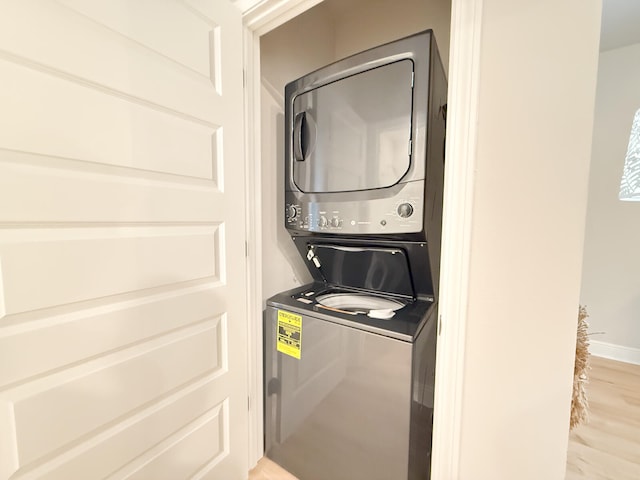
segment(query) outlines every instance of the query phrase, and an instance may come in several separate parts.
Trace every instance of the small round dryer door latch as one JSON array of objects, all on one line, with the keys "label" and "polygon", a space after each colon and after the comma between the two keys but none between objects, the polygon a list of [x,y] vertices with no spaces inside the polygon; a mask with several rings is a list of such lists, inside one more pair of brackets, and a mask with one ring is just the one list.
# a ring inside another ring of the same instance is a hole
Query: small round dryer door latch
[{"label": "small round dryer door latch", "polygon": [[414,210],[412,205],[409,203],[403,203],[398,206],[397,211],[398,215],[403,218],[407,218],[411,216],[412,215]]}]

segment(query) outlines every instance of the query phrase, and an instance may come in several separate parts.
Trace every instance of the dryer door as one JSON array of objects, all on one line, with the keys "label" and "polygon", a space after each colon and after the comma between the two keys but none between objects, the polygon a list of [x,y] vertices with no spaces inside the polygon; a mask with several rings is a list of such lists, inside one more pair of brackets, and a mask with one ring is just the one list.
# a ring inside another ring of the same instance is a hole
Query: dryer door
[{"label": "dryer door", "polygon": [[387,187],[398,183],[409,170],[411,157],[413,77],[414,67],[413,60],[405,59],[350,76],[309,91],[295,97],[293,104],[293,180],[301,191],[309,193],[322,193],[367,190]]}]

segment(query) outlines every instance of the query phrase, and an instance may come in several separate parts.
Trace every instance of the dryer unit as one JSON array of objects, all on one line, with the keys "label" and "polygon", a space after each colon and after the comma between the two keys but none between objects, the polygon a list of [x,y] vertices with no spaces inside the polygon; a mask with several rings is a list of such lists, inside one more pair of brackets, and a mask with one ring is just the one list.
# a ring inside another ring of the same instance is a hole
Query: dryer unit
[{"label": "dryer unit", "polygon": [[[285,225],[292,237],[315,235],[343,238],[399,240],[429,244],[429,275],[437,280],[439,271],[447,88],[446,79],[432,31],[427,31],[362,52],[320,69],[285,85]],[[437,283],[432,286],[437,293]]]}]

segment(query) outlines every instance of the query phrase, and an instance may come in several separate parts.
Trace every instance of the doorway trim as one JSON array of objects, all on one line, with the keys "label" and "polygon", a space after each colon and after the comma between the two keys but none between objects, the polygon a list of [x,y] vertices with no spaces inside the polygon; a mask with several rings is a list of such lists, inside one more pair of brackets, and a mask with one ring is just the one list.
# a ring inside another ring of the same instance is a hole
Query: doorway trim
[{"label": "doorway trim", "polygon": [[434,409],[434,422],[432,458],[432,479],[450,479],[459,478],[460,450],[462,426],[462,402],[465,378],[465,356],[471,237],[473,221],[473,204],[477,142],[478,92],[483,0],[468,1],[452,0],[451,35],[450,39],[447,131],[441,267]]},{"label": "doorway trim", "polygon": [[262,0],[243,13],[244,36],[244,96],[246,189],[246,214],[247,288],[247,313],[248,397],[248,446],[248,464],[251,469],[264,454],[264,437],[263,428],[264,416],[262,407],[263,389],[263,315],[264,303],[262,297],[262,248],[261,186],[262,170],[261,147],[260,54],[260,37],[321,2],[323,0]]},{"label": "doorway trim", "polygon": [[[447,128],[442,251],[435,406],[432,463],[432,477],[441,479],[458,478],[459,455],[462,424],[462,399],[464,388],[464,370],[469,270],[470,237],[472,228],[474,171],[476,150],[479,61],[483,0],[468,1],[452,0],[451,38],[448,99],[449,111]],[[323,0],[262,0],[244,13],[245,127],[245,151],[247,198],[248,349],[249,365],[248,379],[249,389],[249,466],[253,467],[263,455],[262,374],[263,370],[262,321],[263,302],[262,297],[261,202],[260,107],[260,37],[317,4]]]}]

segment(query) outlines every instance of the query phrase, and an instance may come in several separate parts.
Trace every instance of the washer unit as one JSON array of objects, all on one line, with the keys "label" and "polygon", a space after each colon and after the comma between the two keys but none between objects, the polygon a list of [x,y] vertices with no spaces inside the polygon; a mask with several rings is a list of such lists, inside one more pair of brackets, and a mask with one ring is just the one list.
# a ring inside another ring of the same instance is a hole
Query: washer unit
[{"label": "washer unit", "polygon": [[[359,480],[424,479],[429,477],[430,463],[437,309],[434,301],[418,300],[406,304],[390,318],[376,318],[376,309],[387,316],[388,308],[379,309],[378,301],[403,302],[399,299],[327,287],[326,283],[314,283],[273,296],[268,302],[265,325],[265,436],[267,456],[302,480]],[[323,295],[355,295],[357,300],[351,305],[343,298],[341,308],[321,304]],[[277,348],[283,339],[285,348]]]}]

